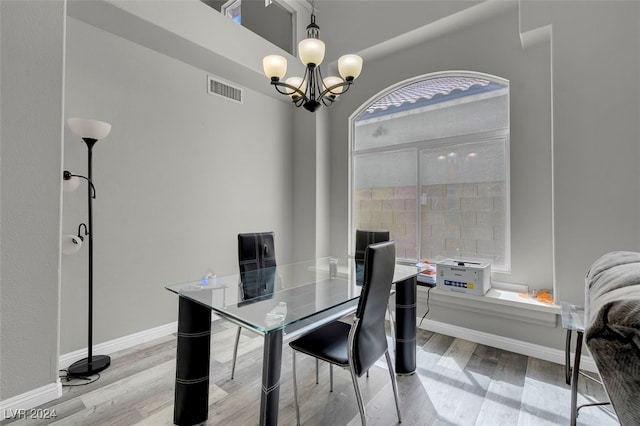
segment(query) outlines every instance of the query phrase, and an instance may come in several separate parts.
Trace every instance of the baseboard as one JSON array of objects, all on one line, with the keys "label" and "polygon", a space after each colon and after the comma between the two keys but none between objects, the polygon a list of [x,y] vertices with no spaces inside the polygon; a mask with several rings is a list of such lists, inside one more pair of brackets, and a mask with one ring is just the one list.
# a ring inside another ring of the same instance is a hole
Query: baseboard
[{"label": "baseboard", "polygon": [[[449,324],[431,320],[424,319],[419,327],[422,329],[470,341],[532,357],[563,365],[565,364],[565,351],[509,338]],[[580,369],[595,373],[597,370],[594,360],[588,356],[582,355],[580,362]],[[419,324],[420,318],[417,319]]]},{"label": "baseboard", "polygon": [[[62,384],[58,379],[56,382],[24,393],[0,402],[0,411],[3,416],[0,421],[12,418],[17,418],[26,415],[23,410],[28,410],[56,399],[62,396]],[[177,332],[177,322],[173,322],[168,324],[157,327],[99,344],[93,346],[93,351],[95,354],[108,355],[121,350],[130,348]],[[59,356],[59,369],[65,369],[77,360],[85,358],[88,350],[85,348]]]},{"label": "baseboard", "polygon": [[62,386],[59,379],[55,382],[24,393],[0,402],[0,411],[2,414],[0,421],[10,419],[18,419],[27,418],[30,413],[25,411],[54,400],[62,396]]},{"label": "baseboard", "polygon": [[[177,332],[177,322],[174,322],[139,332],[106,342],[94,345],[93,348],[93,353],[97,355],[109,355],[115,352],[133,347],[137,345],[145,343],[155,339],[169,335]],[[59,356],[59,369],[65,369],[71,365],[75,361],[85,358],[87,355],[87,349],[85,348],[65,354]]]}]

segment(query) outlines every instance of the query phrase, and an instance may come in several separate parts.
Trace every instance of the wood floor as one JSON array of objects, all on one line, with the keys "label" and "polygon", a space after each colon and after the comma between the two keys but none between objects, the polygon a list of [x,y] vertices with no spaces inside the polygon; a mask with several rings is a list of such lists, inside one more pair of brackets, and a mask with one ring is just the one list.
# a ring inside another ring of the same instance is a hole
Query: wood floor
[{"label": "wood floor", "polygon": [[[418,329],[417,374],[397,378],[404,425],[485,425],[489,426],[538,425],[569,425],[570,388],[564,383],[564,366]],[[169,336],[112,355],[112,366],[103,372],[98,380],[90,385],[64,388],[62,397],[39,408],[55,411],[55,420],[5,420],[0,424],[23,425],[146,425],[155,426],[172,425],[176,337]],[[212,328],[212,354],[209,419],[206,424],[227,425],[256,425],[258,418],[261,377],[262,338],[247,332],[242,334],[235,380],[230,380],[232,348],[236,327],[223,321],[214,321]],[[349,371],[336,369],[334,376],[334,393],[329,392],[328,365],[320,363],[320,384],[315,384],[315,361],[300,354],[297,358],[302,425],[360,425],[360,420]],[[367,378],[360,379],[369,425],[395,425],[397,421],[391,385],[383,357]],[[287,346],[284,350],[280,397],[279,425],[295,425],[291,366],[291,351]],[[614,416],[600,408],[582,408],[577,425],[605,426],[618,424]],[[605,398],[601,386],[581,379],[579,404],[589,402],[588,397]],[[78,379],[67,384],[79,384]]]}]

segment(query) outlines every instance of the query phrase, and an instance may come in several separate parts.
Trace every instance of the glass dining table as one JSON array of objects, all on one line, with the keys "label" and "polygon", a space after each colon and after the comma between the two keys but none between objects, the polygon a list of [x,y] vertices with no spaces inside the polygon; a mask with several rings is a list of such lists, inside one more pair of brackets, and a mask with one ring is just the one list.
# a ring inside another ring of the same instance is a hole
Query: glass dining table
[{"label": "glass dining table", "polygon": [[[166,286],[165,288],[179,296],[179,302],[174,410],[174,423],[178,425],[193,425],[203,423],[208,418],[208,400],[212,312],[224,319],[264,336],[260,417],[260,425],[276,425],[278,418],[281,360],[284,342],[320,326],[355,312],[362,286],[362,266],[350,258],[327,257],[254,271],[240,280],[240,273]],[[416,366],[416,277],[420,269],[410,265],[396,264],[394,273],[396,325],[396,373],[400,375],[414,374]]]}]

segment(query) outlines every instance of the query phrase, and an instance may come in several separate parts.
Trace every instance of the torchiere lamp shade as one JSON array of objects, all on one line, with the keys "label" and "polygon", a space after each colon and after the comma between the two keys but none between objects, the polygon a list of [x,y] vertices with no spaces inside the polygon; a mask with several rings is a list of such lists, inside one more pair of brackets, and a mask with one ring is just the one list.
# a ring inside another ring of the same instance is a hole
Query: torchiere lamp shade
[{"label": "torchiere lamp shade", "polygon": [[83,139],[89,139],[100,140],[108,136],[111,130],[111,124],[97,120],[78,118],[69,118],[67,121],[69,127],[72,132]]}]

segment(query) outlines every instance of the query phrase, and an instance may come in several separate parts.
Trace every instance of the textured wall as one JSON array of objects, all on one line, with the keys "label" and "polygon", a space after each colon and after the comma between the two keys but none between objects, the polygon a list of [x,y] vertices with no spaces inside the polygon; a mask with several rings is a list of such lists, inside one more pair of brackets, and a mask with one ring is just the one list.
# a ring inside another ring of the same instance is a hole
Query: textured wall
[{"label": "textured wall", "polygon": [[1,77],[0,173],[0,338],[0,401],[34,389],[55,383],[57,374],[60,262],[60,214],[62,137],[63,77],[65,6],[61,1],[4,1],[0,2]]}]

